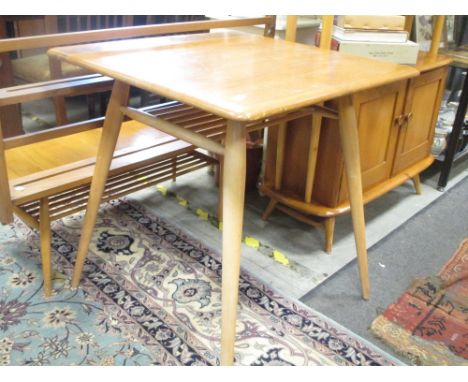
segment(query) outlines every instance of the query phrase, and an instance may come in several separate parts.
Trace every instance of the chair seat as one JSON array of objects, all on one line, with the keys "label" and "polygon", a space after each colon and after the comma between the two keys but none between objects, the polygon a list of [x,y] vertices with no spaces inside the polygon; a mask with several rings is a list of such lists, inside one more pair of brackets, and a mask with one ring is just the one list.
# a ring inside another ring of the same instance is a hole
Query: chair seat
[{"label": "chair seat", "polygon": [[[39,54],[31,56],[12,60],[12,64],[14,77],[22,82],[33,83],[51,80],[49,62],[47,54]],[[62,63],[62,69],[63,77],[69,77],[78,76],[86,74],[89,74],[89,72],[77,66],[67,63]]]}]

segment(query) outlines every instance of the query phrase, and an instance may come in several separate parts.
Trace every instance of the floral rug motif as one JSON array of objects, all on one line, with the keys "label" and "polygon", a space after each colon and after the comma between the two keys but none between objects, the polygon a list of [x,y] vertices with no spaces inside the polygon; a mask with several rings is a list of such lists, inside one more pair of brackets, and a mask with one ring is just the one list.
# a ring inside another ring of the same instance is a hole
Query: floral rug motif
[{"label": "floral rug motif", "polygon": [[414,364],[423,365],[468,365],[468,239],[465,239],[451,258],[444,266],[437,276],[416,279],[395,304],[390,305],[383,314],[376,318],[372,324],[371,329],[373,333],[391,346],[397,351],[407,356]]},{"label": "floral rug motif", "polygon": [[[217,365],[220,351],[221,265],[219,254],[137,205],[120,199],[103,206],[99,215],[79,291],[69,290],[69,282],[80,233],[83,215],[79,214],[54,222],[53,229],[54,297],[43,299],[38,235],[18,221],[0,229],[0,365]],[[245,272],[241,272],[235,359],[237,365],[392,365],[398,362],[389,355],[371,345],[327,318],[296,301],[281,296]]]}]

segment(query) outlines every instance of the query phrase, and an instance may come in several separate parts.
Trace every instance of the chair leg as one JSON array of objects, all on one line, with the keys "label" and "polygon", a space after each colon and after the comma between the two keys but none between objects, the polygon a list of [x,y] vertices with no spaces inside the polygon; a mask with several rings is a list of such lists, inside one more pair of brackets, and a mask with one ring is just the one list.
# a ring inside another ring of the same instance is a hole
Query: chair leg
[{"label": "chair leg", "polygon": [[262,216],[263,221],[264,220],[267,220],[275,208],[278,203],[278,201],[272,198],[271,198],[269,203]]},{"label": "chair leg", "polygon": [[413,183],[416,193],[416,194],[421,195],[422,192],[421,187],[420,177],[418,173],[417,175],[416,174],[412,179]]},{"label": "chair leg", "polygon": [[42,198],[40,201],[40,220],[39,225],[40,231],[41,253],[42,267],[44,283],[44,296],[49,298],[52,294],[52,287],[51,254],[51,233],[50,222],[49,209],[48,198]]},{"label": "chair leg", "polygon": [[334,217],[330,217],[332,218],[326,218],[324,222],[325,236],[325,251],[329,254],[331,253],[332,249],[334,234],[335,226],[335,222],[336,218]]}]

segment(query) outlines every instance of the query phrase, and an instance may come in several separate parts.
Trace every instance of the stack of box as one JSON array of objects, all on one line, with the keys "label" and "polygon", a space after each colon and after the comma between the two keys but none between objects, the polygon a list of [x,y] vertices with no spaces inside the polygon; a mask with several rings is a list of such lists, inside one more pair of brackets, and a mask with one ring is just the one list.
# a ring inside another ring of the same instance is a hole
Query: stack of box
[{"label": "stack of box", "polygon": [[[408,40],[408,32],[404,30],[405,20],[405,16],[371,16],[343,15],[341,16],[335,16],[332,35],[332,41],[331,48],[343,52],[371,58],[379,59],[402,64],[415,64],[417,61],[419,46],[417,43]],[[320,44],[321,30],[318,30],[316,37],[316,46]]]}]

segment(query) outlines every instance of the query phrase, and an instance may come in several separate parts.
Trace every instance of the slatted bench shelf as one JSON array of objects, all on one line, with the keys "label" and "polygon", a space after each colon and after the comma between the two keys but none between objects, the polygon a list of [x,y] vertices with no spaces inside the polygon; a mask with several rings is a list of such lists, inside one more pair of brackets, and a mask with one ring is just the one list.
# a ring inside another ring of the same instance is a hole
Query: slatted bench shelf
[{"label": "slatted bench shelf", "polygon": [[[130,170],[126,170],[122,167],[113,170],[108,178],[102,201],[104,202],[119,198],[129,194],[171,179],[175,180],[177,177],[216,163],[213,158],[193,150],[176,154],[171,151],[169,159],[152,158],[153,163]],[[81,178],[86,181],[86,185],[71,188],[66,191],[51,194],[51,196],[43,196],[32,201],[22,203],[13,198],[15,213],[32,228],[39,229],[40,215],[40,198],[48,197],[49,220],[53,221],[78,212],[85,209],[88,201],[91,177]],[[42,178],[35,181],[26,183],[18,182],[13,182],[12,189],[27,189],[28,185],[43,181]],[[85,167],[86,172],[92,175],[94,163]],[[17,191],[18,195],[22,191]]]}]

